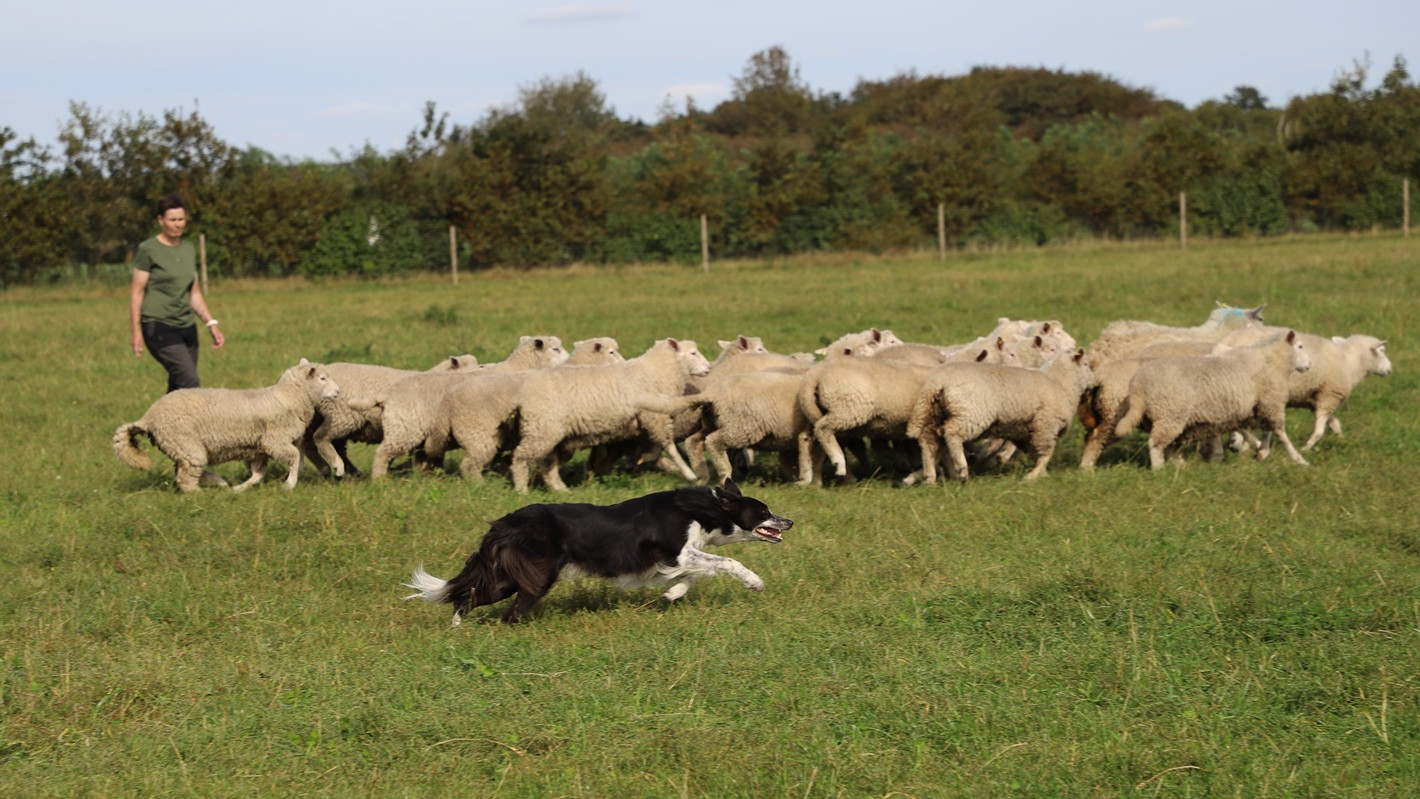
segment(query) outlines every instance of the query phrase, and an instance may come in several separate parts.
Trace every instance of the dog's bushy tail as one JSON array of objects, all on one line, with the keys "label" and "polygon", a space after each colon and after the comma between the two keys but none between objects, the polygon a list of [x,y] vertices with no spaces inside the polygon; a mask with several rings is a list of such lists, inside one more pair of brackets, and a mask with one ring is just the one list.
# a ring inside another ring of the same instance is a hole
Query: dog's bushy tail
[{"label": "dog's bushy tail", "polygon": [[417,592],[403,598],[407,600],[417,598],[431,603],[450,602],[447,593],[448,581],[442,580],[427,573],[422,564],[413,572],[410,582],[401,585],[413,589]]}]

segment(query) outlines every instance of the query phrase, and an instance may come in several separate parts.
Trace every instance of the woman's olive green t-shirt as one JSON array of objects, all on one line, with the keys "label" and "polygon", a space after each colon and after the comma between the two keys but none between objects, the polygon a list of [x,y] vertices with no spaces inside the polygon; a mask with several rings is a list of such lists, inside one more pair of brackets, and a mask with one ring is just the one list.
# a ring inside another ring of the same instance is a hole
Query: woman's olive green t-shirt
[{"label": "woman's olive green t-shirt", "polygon": [[196,324],[190,300],[191,290],[196,277],[196,264],[195,249],[190,242],[183,241],[175,246],[165,245],[155,237],[139,244],[132,268],[150,273],[140,310],[140,322],[154,321],[174,327],[184,328]]}]

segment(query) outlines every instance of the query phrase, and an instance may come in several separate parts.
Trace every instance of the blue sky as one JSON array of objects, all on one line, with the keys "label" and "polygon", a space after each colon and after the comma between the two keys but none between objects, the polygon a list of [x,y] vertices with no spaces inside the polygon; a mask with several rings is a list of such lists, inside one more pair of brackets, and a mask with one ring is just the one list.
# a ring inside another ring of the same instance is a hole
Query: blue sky
[{"label": "blue sky", "polygon": [[776,44],[786,49],[813,90],[849,93],[859,79],[882,80],[913,69],[919,75],[959,75],[978,65],[1019,66],[1098,72],[1192,106],[1248,83],[1278,106],[1293,96],[1326,90],[1337,73],[1370,56],[1374,83],[1400,54],[1420,73],[1420,2],[1389,0],[1258,2],[1235,0],[1063,2],[1059,0],[817,2],[625,0],[548,0],[544,2],[430,0],[321,2],[264,0],[132,4],[101,0],[0,1],[0,126],[51,143],[74,100],[112,115],[196,109],[229,144],[259,147],[284,157],[328,159],[369,144],[381,151],[396,149],[419,123],[425,101],[433,101],[457,123],[474,122],[490,109],[516,100],[518,87],[583,71],[596,81],[619,116],[653,120],[667,96],[679,107],[688,93],[704,109],[728,98],[731,82],[753,54]]}]

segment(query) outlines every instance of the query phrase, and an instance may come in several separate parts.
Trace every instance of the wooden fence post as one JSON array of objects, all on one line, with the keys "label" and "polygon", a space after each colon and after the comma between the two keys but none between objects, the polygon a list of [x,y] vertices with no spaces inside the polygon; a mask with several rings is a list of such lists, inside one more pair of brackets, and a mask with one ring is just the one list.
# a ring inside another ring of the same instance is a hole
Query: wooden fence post
[{"label": "wooden fence post", "polygon": [[457,285],[458,283],[457,241],[456,227],[450,224],[449,231],[449,241],[451,268],[452,284]]},{"label": "wooden fence post", "polygon": [[945,261],[946,257],[945,207],[945,203],[939,203],[937,210],[937,225],[938,241],[939,261]]},{"label": "wooden fence post", "polygon": [[1186,249],[1187,241],[1187,215],[1186,192],[1180,192],[1179,199],[1179,213],[1181,249]]},{"label": "wooden fence post", "polygon": [[1404,237],[1408,238],[1410,227],[1410,182],[1408,177],[1403,180],[1403,231]]},{"label": "wooden fence post", "polygon": [[709,255],[708,232],[708,222],[706,213],[700,214],[700,231],[701,243],[702,269],[705,273],[709,273]]},{"label": "wooden fence post", "polygon": [[199,235],[199,256],[200,270],[201,290],[204,296],[208,294],[207,260],[206,256],[205,239],[205,232]]}]

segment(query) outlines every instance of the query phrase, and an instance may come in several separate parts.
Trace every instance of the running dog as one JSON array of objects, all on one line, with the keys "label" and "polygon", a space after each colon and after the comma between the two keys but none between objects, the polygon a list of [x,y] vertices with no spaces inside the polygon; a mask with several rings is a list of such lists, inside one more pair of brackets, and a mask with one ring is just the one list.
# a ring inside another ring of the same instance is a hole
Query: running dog
[{"label": "running dog", "polygon": [[734,559],[705,553],[702,547],[754,540],[778,543],[794,521],[771,512],[763,502],[743,495],[731,479],[718,488],[690,487],[655,493],[607,506],[578,503],[535,504],[519,509],[493,522],[476,552],[469,556],[461,573],[447,581],[429,575],[420,565],[406,586],[417,591],[405,599],[419,598],[428,602],[454,604],[453,625],[458,626],[467,610],[517,595],[501,621],[515,624],[564,576],[594,576],[611,579],[624,588],[670,583],[662,598],[670,602],[685,596],[694,580],[721,572],[735,577],[750,590],[763,591],[763,579]]}]

